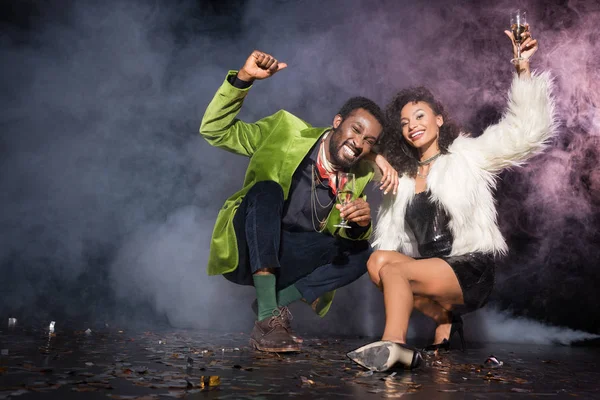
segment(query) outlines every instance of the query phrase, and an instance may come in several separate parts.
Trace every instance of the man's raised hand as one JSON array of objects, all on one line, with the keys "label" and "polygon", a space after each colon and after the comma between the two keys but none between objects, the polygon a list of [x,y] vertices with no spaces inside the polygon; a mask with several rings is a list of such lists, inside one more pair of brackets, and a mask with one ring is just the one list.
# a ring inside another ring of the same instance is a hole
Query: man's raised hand
[{"label": "man's raised hand", "polygon": [[280,62],[272,56],[266,53],[256,50],[247,58],[247,59],[243,67],[238,71],[238,78],[244,81],[251,82],[258,79],[259,80],[267,78],[273,75],[277,72],[287,67],[287,64]]}]

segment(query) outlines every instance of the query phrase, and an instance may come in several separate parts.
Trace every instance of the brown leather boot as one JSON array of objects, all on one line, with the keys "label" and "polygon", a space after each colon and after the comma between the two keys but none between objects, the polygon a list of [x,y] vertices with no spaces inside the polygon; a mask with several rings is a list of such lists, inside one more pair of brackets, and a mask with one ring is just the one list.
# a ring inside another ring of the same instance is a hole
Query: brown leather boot
[{"label": "brown leather boot", "polygon": [[258,350],[268,352],[296,352],[300,351],[300,345],[293,340],[285,326],[285,321],[280,310],[276,309],[273,316],[260,321],[256,321],[251,335],[250,342],[251,346]]},{"label": "brown leather boot", "polygon": [[[291,312],[287,306],[282,306],[278,308],[284,323],[284,327],[296,343],[303,343],[303,339],[294,332],[291,326],[291,321],[293,317]],[[258,305],[257,300],[254,300],[251,307],[255,315],[258,315]]]},{"label": "brown leather boot", "polygon": [[287,306],[278,307],[281,314],[282,320],[283,318],[284,327],[295,342],[299,344],[303,343],[303,339],[294,332],[291,326],[291,321],[293,318],[293,316],[291,312],[288,308]]}]

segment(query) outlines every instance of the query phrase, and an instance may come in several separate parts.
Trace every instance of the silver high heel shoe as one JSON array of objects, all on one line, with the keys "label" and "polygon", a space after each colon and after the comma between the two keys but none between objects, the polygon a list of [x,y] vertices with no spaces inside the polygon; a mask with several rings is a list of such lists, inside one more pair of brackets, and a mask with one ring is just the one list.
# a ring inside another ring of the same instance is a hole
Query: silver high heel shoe
[{"label": "silver high heel shoe", "polygon": [[422,360],[421,353],[415,349],[403,344],[387,341],[379,341],[361,347],[348,353],[347,356],[356,363],[370,370],[378,372],[386,371],[398,363],[402,364],[405,368],[412,369],[417,368],[420,364]]}]

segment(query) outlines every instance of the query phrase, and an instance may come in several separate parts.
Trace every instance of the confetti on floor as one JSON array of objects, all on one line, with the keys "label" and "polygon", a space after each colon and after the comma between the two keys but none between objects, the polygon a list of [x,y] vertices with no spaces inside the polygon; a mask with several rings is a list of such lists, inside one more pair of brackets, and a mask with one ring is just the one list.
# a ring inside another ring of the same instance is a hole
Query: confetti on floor
[{"label": "confetti on floor", "polygon": [[344,354],[365,343],[365,339],[339,338],[305,338],[301,353],[272,354],[256,352],[249,347],[247,333],[219,333],[177,329],[140,332],[130,331],[123,327],[107,328],[103,330],[69,330],[57,324],[54,332],[16,327],[0,331],[0,347],[4,350],[0,358],[0,399],[35,399],[39,398],[139,400],[199,398],[206,399],[275,399],[279,398],[306,399],[352,398],[363,399],[391,398],[430,399],[541,397],[591,399],[600,398],[600,373],[595,365],[600,352],[597,347],[569,347],[506,345],[471,346],[466,352],[455,351],[426,355],[424,366],[418,370],[408,371],[398,368],[382,373],[373,373],[353,364]]}]

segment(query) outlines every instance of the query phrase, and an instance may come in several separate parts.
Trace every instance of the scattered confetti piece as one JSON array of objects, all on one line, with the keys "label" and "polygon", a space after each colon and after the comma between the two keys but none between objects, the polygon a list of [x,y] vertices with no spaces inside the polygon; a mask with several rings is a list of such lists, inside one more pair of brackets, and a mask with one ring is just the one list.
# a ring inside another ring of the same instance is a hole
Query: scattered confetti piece
[{"label": "scattered confetti piece", "polygon": [[492,355],[488,357],[484,363],[484,366],[487,368],[499,368],[503,366],[504,364],[503,362],[498,360],[495,356]]},{"label": "scattered confetti piece", "polygon": [[511,388],[510,392],[525,393],[529,393],[533,391],[530,389],[515,388]]}]

